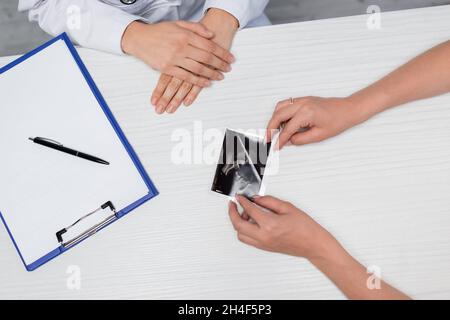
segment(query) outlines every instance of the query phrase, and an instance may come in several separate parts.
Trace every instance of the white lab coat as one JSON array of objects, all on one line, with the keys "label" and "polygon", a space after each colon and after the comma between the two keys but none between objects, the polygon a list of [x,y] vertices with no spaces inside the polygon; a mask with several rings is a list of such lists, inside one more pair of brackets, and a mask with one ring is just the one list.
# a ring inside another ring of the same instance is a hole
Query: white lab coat
[{"label": "white lab coat", "polygon": [[198,21],[206,10],[212,7],[223,9],[238,19],[241,28],[249,26],[257,26],[271,24],[264,14],[264,10],[269,0],[136,0],[134,4],[124,4],[119,0],[19,0],[18,11],[28,11],[29,20],[38,22],[40,27],[49,34],[54,35],[66,32],[73,41],[82,46],[118,54],[123,54],[121,47],[121,38],[126,28],[132,21],[139,20],[149,23],[172,20],[183,20]]}]

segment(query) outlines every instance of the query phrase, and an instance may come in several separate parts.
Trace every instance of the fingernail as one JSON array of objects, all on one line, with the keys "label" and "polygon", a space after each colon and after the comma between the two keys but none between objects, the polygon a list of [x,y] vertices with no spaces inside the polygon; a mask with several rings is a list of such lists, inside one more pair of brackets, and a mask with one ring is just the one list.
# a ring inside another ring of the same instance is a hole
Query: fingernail
[{"label": "fingernail", "polygon": [[232,69],[233,68],[229,65],[227,65],[225,69],[226,69],[227,72],[230,72]]},{"label": "fingernail", "polygon": [[157,113],[160,114],[163,112],[164,108],[164,106],[163,105],[159,105],[157,108]]},{"label": "fingernail", "polygon": [[236,60],[235,56],[232,54],[231,53],[230,58],[231,62],[235,62]]},{"label": "fingernail", "polygon": [[167,110],[168,113],[173,113],[173,112],[175,108],[175,106],[174,105],[170,105]]},{"label": "fingernail", "polygon": [[188,99],[184,101],[184,105],[187,107],[191,105],[192,103],[193,102],[189,99]]},{"label": "fingernail", "polygon": [[218,75],[218,80],[223,80],[224,79],[224,75],[220,73]]},{"label": "fingernail", "polygon": [[205,81],[204,82],[204,86],[207,87],[211,86],[211,82],[207,80]]},{"label": "fingernail", "polygon": [[156,98],[151,98],[151,104],[154,105],[156,104]]}]

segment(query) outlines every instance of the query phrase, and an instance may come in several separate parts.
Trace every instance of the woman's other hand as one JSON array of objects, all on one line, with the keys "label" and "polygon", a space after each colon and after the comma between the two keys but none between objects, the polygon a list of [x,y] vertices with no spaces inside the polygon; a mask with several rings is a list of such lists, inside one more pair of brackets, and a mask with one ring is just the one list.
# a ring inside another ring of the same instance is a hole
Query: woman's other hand
[{"label": "woman's other hand", "polygon": [[241,216],[235,203],[230,202],[229,207],[229,215],[234,228],[237,232],[237,236],[240,241],[263,250],[281,253],[306,258],[310,260],[323,258],[327,256],[330,249],[337,245],[337,242],[332,235],[323,228],[304,212],[290,203],[271,196],[255,197],[254,203],[242,196],[237,196],[238,201],[244,210]]},{"label": "woman's other hand", "polygon": [[353,102],[351,98],[331,98],[309,97],[301,97],[299,98],[285,100],[278,103],[267,127],[267,138],[270,142],[272,132],[277,129],[282,128],[279,139],[279,147],[280,149],[287,144],[301,145],[318,142],[337,135],[357,124],[363,121],[364,117],[361,113],[360,108]]}]

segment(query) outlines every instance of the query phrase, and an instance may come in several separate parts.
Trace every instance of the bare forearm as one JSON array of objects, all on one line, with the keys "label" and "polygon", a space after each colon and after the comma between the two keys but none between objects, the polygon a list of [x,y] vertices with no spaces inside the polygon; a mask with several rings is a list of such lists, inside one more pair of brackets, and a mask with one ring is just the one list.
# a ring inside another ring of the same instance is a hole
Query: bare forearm
[{"label": "bare forearm", "polygon": [[349,299],[358,299],[356,300],[368,299],[372,300],[379,299],[391,299],[396,300],[411,299],[401,292],[380,280],[380,284],[379,288],[370,288],[367,281],[370,275],[366,272],[366,268],[357,261],[338,243],[334,242],[327,250],[329,253],[322,257],[311,259],[311,262],[333,282]]},{"label": "bare forearm", "polygon": [[355,105],[355,111],[358,122],[363,122],[374,115],[387,109],[396,106],[409,102],[426,98],[450,92],[450,40],[435,47],[412,60],[372,85],[353,94],[350,98]]}]

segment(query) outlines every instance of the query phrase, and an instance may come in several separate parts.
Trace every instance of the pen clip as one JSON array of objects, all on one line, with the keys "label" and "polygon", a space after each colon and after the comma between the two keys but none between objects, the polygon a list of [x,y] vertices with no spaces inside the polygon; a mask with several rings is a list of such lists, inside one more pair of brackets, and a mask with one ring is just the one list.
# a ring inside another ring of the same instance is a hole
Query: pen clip
[{"label": "pen clip", "polygon": [[62,143],[59,142],[55,140],[47,138],[41,137],[35,137],[41,140],[49,142],[62,146]]}]

